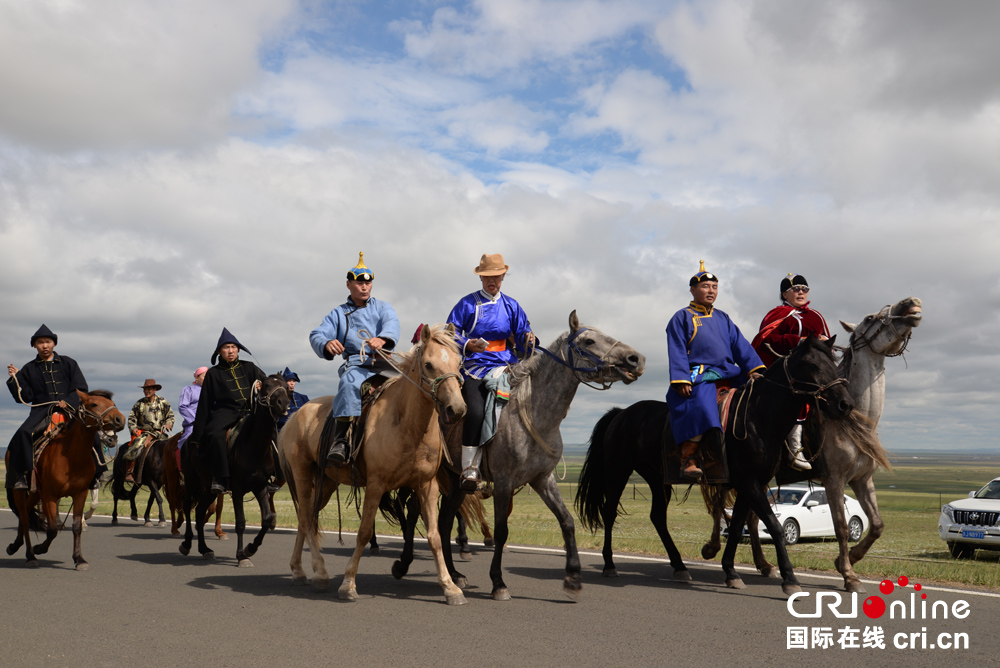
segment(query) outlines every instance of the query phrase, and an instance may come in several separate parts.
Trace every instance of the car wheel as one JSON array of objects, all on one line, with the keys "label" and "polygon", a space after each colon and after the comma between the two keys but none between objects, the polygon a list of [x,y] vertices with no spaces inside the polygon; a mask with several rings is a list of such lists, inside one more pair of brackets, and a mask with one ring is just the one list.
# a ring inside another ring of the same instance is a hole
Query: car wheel
[{"label": "car wheel", "polygon": [[790,519],[785,521],[782,526],[785,546],[795,545],[799,541],[800,535],[800,531],[799,526],[795,520]]},{"label": "car wheel", "polygon": [[973,546],[956,542],[949,543],[950,551],[952,556],[957,559],[961,559],[970,558],[974,553],[975,549]]},{"label": "car wheel", "polygon": [[855,516],[850,519],[848,524],[849,536],[849,542],[856,542],[861,539],[863,532],[863,522],[859,517]]}]

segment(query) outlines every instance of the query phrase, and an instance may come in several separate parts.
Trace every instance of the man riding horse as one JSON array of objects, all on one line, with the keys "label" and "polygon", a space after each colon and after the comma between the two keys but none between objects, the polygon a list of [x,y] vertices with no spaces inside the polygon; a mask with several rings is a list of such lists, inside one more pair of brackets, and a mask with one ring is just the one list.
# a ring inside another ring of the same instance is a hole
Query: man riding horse
[{"label": "man riding horse", "polygon": [[213,475],[211,491],[214,495],[229,492],[229,466],[226,442],[227,432],[251,411],[251,394],[254,389],[259,389],[267,375],[252,362],[238,360],[239,350],[250,352],[224,327],[211,360],[213,365],[205,374],[195,419],[189,442],[198,446],[200,456],[207,459]]},{"label": "man riding horse", "polygon": [[[831,336],[826,321],[820,313],[810,307],[808,282],[804,276],[788,274],[780,283],[781,304],[770,311],[761,322],[760,330],[751,343],[766,366],[770,367],[777,359],[790,353],[798,344],[812,334],[820,340],[827,340]],[[811,470],[811,466],[802,453],[802,437],[803,425],[810,409],[807,404],[798,422],[789,433],[787,441],[792,467],[801,470]]]},{"label": "man riding horse", "polygon": [[37,429],[46,427],[53,403],[62,409],[69,405],[74,409],[79,408],[79,396],[76,391],[88,392],[87,383],[77,363],[71,358],[54,353],[59,337],[43,324],[32,337],[30,344],[37,352],[36,358],[28,362],[19,370],[12,364],[7,365],[9,377],[7,385],[16,403],[31,405],[31,410],[27,418],[13,435],[8,446],[10,456],[7,486],[17,490],[29,490],[30,473],[34,470],[33,443],[33,432]]},{"label": "man riding horse", "polygon": [[175,416],[169,403],[155,393],[163,388],[153,379],[146,379],[143,385],[138,387],[143,390],[144,397],[134,404],[128,418],[127,422],[131,437],[125,456],[126,464],[126,473],[125,482],[134,483],[133,470],[144,449],[148,448],[154,441],[167,438],[175,422]]},{"label": "man riding horse", "polygon": [[377,373],[375,350],[393,350],[400,337],[399,320],[392,306],[371,296],[373,273],[365,264],[362,251],[357,265],[347,271],[348,300],[332,310],[310,334],[310,343],[317,356],[327,360],[340,356],[345,360],[338,372],[340,377],[339,387],[332,406],[331,418],[335,420],[334,442],[325,462],[326,466],[342,466],[348,462],[350,454],[348,435],[352,420],[362,413],[361,386],[364,381]]},{"label": "man riding horse", "polygon": [[759,357],[726,313],[714,307],[718,292],[718,277],[706,270],[702,260],[699,271],[688,281],[692,298],[689,306],[676,312],[666,329],[671,387],[665,395],[670,413],[670,424],[674,439],[681,447],[681,476],[695,481],[704,474],[698,464],[700,443],[705,435],[712,430],[721,437],[722,430],[717,403],[717,386],[741,385],[749,377],[765,368]]},{"label": "man riding horse", "polygon": [[309,397],[301,393],[295,392],[294,389],[300,380],[297,374],[286,367],[281,374],[287,385],[288,389],[289,405],[286,414],[276,422],[279,430],[283,427],[292,416],[296,412],[304,405],[309,402]]}]

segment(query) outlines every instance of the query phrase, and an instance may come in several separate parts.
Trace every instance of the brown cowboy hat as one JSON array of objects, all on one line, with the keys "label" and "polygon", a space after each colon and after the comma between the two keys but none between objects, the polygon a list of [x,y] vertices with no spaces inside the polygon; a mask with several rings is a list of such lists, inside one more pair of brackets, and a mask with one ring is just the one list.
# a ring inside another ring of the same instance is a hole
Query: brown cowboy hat
[{"label": "brown cowboy hat", "polygon": [[508,271],[509,266],[505,264],[502,254],[484,254],[481,259],[479,266],[473,269],[475,274],[483,276],[498,276],[504,274]]},{"label": "brown cowboy hat", "polygon": [[145,380],[144,384],[140,386],[139,385],[140,389],[152,388],[157,391],[161,390],[162,386],[159,384],[157,384],[155,380],[150,378]]}]

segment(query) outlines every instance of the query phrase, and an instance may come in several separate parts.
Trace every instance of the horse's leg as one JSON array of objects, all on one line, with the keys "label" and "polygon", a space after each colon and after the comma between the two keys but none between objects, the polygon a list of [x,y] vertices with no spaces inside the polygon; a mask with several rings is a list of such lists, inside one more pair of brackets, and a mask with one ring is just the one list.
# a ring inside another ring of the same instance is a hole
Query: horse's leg
[{"label": "horse's leg", "polygon": [[869,475],[849,482],[861,506],[868,517],[870,525],[869,530],[862,540],[851,549],[849,554],[852,565],[861,560],[873,544],[881,535],[884,529],[884,523],[879,512],[873,478]]},{"label": "horse's leg", "polygon": [[436,564],[438,576],[438,581],[444,592],[448,605],[462,605],[467,602],[461,589],[455,585],[448,572],[443,554],[442,543],[437,521],[437,508],[439,492],[437,478],[432,476],[426,484],[415,491],[419,499],[421,512],[427,531],[427,540]]},{"label": "horse's leg", "polygon": [[511,600],[509,590],[502,577],[502,556],[509,534],[508,522],[509,510],[512,500],[512,489],[505,485],[501,486],[495,483],[494,490],[494,513],[495,519],[494,534],[495,540],[494,553],[490,569],[490,574],[493,585],[492,597],[496,600],[501,601]]},{"label": "horse's leg", "polygon": [[[604,528],[604,540],[602,552],[604,563],[602,574],[606,577],[617,577],[618,573],[613,558],[613,531],[617,518],[618,505],[628,481],[628,477],[633,473],[629,471],[625,476],[608,476],[615,479],[609,480],[604,490],[604,502],[600,509],[602,521]],[[656,487],[650,483],[651,488]]]},{"label": "horse's leg", "polygon": [[266,490],[266,488],[262,488],[253,492],[258,502],[260,509],[261,523],[261,527],[251,543],[246,546],[245,553],[247,557],[248,565],[253,566],[249,561],[249,557],[252,557],[260,547],[267,532],[274,529],[276,524],[276,513],[272,507],[270,494]]},{"label": "horse's leg", "polygon": [[[186,525],[184,538],[178,550],[185,556],[189,554],[193,536],[192,522],[191,520],[192,500],[188,493],[193,488],[188,488],[182,498],[182,506],[181,510],[183,514],[183,518]],[[188,485],[193,484],[189,478]]]},{"label": "horse's leg", "polygon": [[[9,503],[18,516],[18,530],[14,540],[6,549],[8,556],[13,556],[23,545],[28,534],[28,514],[25,513],[26,507],[26,493],[19,491],[15,491],[8,489],[7,491]],[[38,565],[30,563],[35,560],[30,546],[27,548],[29,565]]]},{"label": "horse's leg", "polygon": [[[450,494],[443,496],[438,522],[439,526],[439,534],[442,539],[442,551],[450,576],[457,587],[465,588],[469,585],[466,577],[455,569],[452,556],[451,539],[451,534],[456,515],[465,497],[465,493],[459,487],[458,475],[449,471],[447,474],[449,479]],[[412,555],[412,534],[410,549]]]},{"label": "horse's leg", "polygon": [[152,524],[150,516],[153,504],[155,500],[155,491],[152,483],[149,485],[150,489],[150,493],[149,497],[147,501],[147,507],[144,514],[144,527],[151,527]]},{"label": "horse's leg", "polygon": [[84,520],[88,520],[91,519],[96,510],[98,505],[99,495],[99,488],[95,488],[90,490],[90,494],[91,502],[90,508],[85,512],[84,516]]},{"label": "horse's leg", "polygon": [[[774,543],[779,570],[782,578],[782,590],[787,596],[801,591],[801,587],[794,573],[792,565],[788,555],[781,526],[768,502],[764,489],[758,485],[753,485],[752,487],[740,489],[737,496],[737,504],[742,496],[747,499],[747,504],[763,521]],[[732,529],[730,535],[730,543],[734,537],[738,540],[742,532],[742,525],[740,525],[738,535],[734,536]],[[730,547],[727,543],[727,554]]]},{"label": "horse's leg", "polygon": [[245,567],[253,565],[249,562],[249,558],[244,549],[244,533],[246,525],[245,512],[243,498],[243,491],[238,489],[234,484],[231,497],[235,516],[235,528],[237,536],[237,548],[236,555],[239,567]]},{"label": "horse's leg", "polygon": [[40,544],[34,546],[33,552],[36,555],[46,554],[52,542],[58,534],[58,499],[43,498],[42,503],[42,510],[47,522],[46,535],[46,539]]},{"label": "horse's leg", "polygon": [[149,484],[153,493],[153,497],[157,503],[158,511],[158,521],[157,526],[165,526],[165,517],[163,509],[163,497],[160,491],[160,485],[155,481]]},{"label": "horse's leg", "polygon": [[[656,470],[655,475],[646,480],[652,495],[652,502],[650,514],[650,519],[660,538],[667,552],[671,565],[674,570],[674,579],[681,581],[691,581],[691,576],[678,549],[673,541],[668,529],[667,517],[668,507],[672,492],[672,487],[662,484],[662,473]],[[617,510],[617,500],[614,505],[614,510]]]},{"label": "horse's leg", "polygon": [[759,532],[758,518],[752,510],[748,515],[747,524],[747,529],[749,533],[751,549],[755,566],[762,576],[767,577],[777,577],[778,575],[773,565],[768,562],[762,548]]},{"label": "horse's leg", "polygon": [[[304,489],[300,487],[299,497],[300,501],[306,501],[299,506],[299,530],[305,532],[304,538],[307,542],[311,553],[311,563],[313,574],[313,587],[324,592],[329,586],[329,575],[326,569],[319,542],[319,536],[317,523],[318,511],[315,507],[315,478],[311,477]],[[338,484],[326,478],[322,491],[322,497],[320,501],[320,509],[326,506],[333,493],[337,490]],[[299,548],[299,561],[301,565],[301,548]]]},{"label": "horse's leg", "polygon": [[745,585],[734,569],[734,562],[736,550],[739,544],[749,510],[746,498],[740,494],[737,494],[733,509],[729,526],[729,533],[721,561],[722,568],[726,579],[726,586],[735,589],[744,589]]},{"label": "horse's leg", "polygon": [[844,480],[838,476],[828,475],[824,481],[824,485],[829,503],[830,514],[838,544],[839,551],[838,556],[834,561],[835,568],[844,578],[845,590],[849,592],[861,592],[865,591],[860,579],[854,572],[849,556],[849,532],[847,524],[846,509],[843,503],[837,503],[835,500],[844,498]]},{"label": "horse's leg", "polygon": [[207,560],[214,559],[214,552],[207,545],[205,541],[204,527],[206,519],[207,510],[212,501],[212,496],[209,494],[204,494],[198,501],[195,512],[196,514],[195,521],[198,538],[198,549],[203,558]]},{"label": "horse's leg", "polygon": [[85,571],[89,570],[89,565],[82,555],[82,538],[84,509],[90,490],[89,489],[80,493],[73,498],[73,528],[72,528],[74,540],[73,553],[73,558],[75,565],[76,571]]},{"label": "horse's leg", "polygon": [[[396,511],[400,519],[400,525],[404,540],[403,548],[399,559],[394,562],[391,569],[392,574],[396,579],[400,579],[406,575],[414,557],[414,549],[415,529],[417,518],[415,513],[408,513],[410,500],[413,494],[412,490],[401,488],[396,500]],[[438,527],[438,534],[440,537],[440,527]],[[401,498],[405,496],[405,503]]]},{"label": "horse's leg", "polygon": [[225,495],[223,494],[219,494],[216,500],[216,513],[214,529],[215,534],[219,540],[228,540],[228,534],[222,530],[222,514]]},{"label": "horse's leg", "polygon": [[706,485],[701,488],[703,498],[710,509],[710,514],[713,520],[712,529],[709,541],[702,546],[701,554],[704,559],[711,560],[716,556],[721,548],[721,526],[725,511],[725,503],[727,496],[726,490],[720,487]]},{"label": "horse's leg", "polygon": [[581,566],[576,542],[574,521],[563,500],[553,473],[550,472],[547,476],[531,485],[540,496],[550,510],[556,517],[561,527],[566,551],[566,575],[563,586],[564,593],[573,600],[578,600],[582,587]]},{"label": "horse's leg", "polygon": [[345,570],[344,579],[338,591],[339,598],[343,600],[358,600],[358,595],[356,589],[356,577],[361,556],[374,530],[375,516],[378,510],[379,501],[384,491],[380,483],[369,479],[366,489],[360,524],[357,535],[356,546]]},{"label": "horse's leg", "polygon": [[115,493],[114,482],[112,482],[111,491],[112,489],[113,503],[112,517],[111,524],[116,526],[118,523],[118,504],[119,498],[117,494]]},{"label": "horse's leg", "polygon": [[133,521],[138,521],[138,512],[135,499],[141,486],[137,482],[133,487],[131,492],[128,494],[128,498],[130,505],[130,512],[131,510],[130,519]]}]

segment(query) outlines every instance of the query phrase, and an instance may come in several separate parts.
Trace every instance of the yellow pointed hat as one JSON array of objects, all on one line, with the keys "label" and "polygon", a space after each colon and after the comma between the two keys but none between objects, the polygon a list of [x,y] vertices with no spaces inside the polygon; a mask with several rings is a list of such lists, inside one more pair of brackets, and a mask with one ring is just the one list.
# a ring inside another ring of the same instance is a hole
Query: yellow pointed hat
[{"label": "yellow pointed hat", "polygon": [[357,265],[348,270],[347,275],[348,280],[372,281],[374,277],[373,273],[364,263],[363,251],[359,253],[359,259]]},{"label": "yellow pointed hat", "polygon": [[699,271],[689,280],[689,285],[693,286],[701,282],[710,281],[718,282],[718,278],[715,274],[708,272],[705,268],[704,260],[700,260],[700,266]]}]

